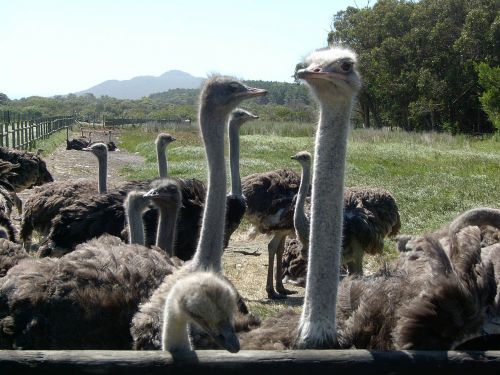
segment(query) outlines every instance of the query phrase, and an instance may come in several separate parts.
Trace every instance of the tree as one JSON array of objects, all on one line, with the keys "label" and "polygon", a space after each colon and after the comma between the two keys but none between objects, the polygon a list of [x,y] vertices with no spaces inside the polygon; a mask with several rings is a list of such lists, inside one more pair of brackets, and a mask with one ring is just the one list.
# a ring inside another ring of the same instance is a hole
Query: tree
[{"label": "tree", "polygon": [[478,74],[479,84],[483,87],[484,91],[480,97],[480,101],[483,109],[487,114],[490,121],[491,121],[498,131],[500,131],[500,67],[491,67],[484,63],[476,64],[476,70]]}]

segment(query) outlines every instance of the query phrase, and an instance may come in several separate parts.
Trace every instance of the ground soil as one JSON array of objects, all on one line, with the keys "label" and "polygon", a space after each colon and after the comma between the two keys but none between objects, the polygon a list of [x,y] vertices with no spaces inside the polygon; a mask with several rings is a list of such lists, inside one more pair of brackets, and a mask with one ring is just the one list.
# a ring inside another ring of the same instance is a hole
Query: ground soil
[{"label": "ground soil", "polygon": [[[251,308],[266,316],[271,315],[285,306],[291,306],[298,309],[302,302],[304,289],[290,285],[286,285],[287,288],[299,292],[283,301],[268,301],[265,289],[268,260],[267,244],[270,238],[261,234],[250,241],[245,230],[237,230],[232,237],[230,244],[223,257],[224,270],[227,277],[232,280]],[[97,165],[96,159],[91,153],[65,149],[66,144],[61,144],[52,154],[44,157],[48,168],[56,181],[83,177],[96,178]],[[140,155],[131,153],[121,150],[108,153],[108,185],[113,186],[125,182],[124,178],[120,173],[120,169],[130,164],[144,163],[144,159]],[[24,200],[31,194],[31,190],[26,190],[19,195]],[[117,134],[114,139],[119,148],[119,135]],[[80,136],[76,132],[73,137]]]}]

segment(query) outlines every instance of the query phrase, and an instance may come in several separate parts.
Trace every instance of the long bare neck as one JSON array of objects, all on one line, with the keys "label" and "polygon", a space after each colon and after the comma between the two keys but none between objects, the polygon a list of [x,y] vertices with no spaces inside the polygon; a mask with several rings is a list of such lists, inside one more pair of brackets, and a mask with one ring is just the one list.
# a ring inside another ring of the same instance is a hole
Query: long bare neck
[{"label": "long bare neck", "polygon": [[300,240],[303,246],[308,246],[309,239],[310,223],[309,218],[306,216],[304,208],[306,197],[309,189],[310,183],[310,164],[302,165],[301,181],[299,189],[297,196],[296,204],[294,212],[294,223],[295,229]]},{"label": "long bare neck", "polygon": [[226,194],[226,178],[224,154],[224,126],[227,115],[217,113],[213,114],[208,108],[203,108],[200,112],[200,126],[205,146],[206,154],[208,165],[208,185],[203,217],[203,221],[198,246],[193,259],[193,267],[198,270],[206,270],[211,269],[217,272],[221,272],[221,262],[223,247],[224,226],[225,222]]},{"label": "long bare neck", "polygon": [[180,313],[179,308],[173,299],[171,295],[167,299],[164,309],[163,316],[162,339],[162,350],[187,352],[192,350],[188,333],[188,322],[184,314]]},{"label": "long bare neck", "polygon": [[100,194],[103,194],[107,192],[107,154],[104,154],[99,156],[98,161],[98,190]]},{"label": "long bare neck", "polygon": [[229,134],[229,151],[230,161],[231,183],[231,190],[230,194],[236,196],[242,196],[240,176],[239,166],[240,148],[240,126],[235,123],[230,121],[228,130]]},{"label": "long bare neck", "polygon": [[160,178],[167,178],[168,176],[168,168],[166,150],[166,146],[162,146],[160,142],[156,144],[157,152],[158,170]]},{"label": "long bare neck", "polygon": [[166,251],[169,256],[175,255],[173,253],[176,230],[176,225],[178,214],[179,207],[175,207],[169,208],[163,206],[159,208],[159,218],[157,234],[156,242],[156,246]]},{"label": "long bare neck", "polygon": [[142,211],[140,208],[139,197],[131,197],[129,196],[127,205],[126,210],[127,219],[129,227],[129,244],[144,244],[144,230],[142,218]]},{"label": "long bare neck", "polygon": [[338,97],[334,102],[337,108],[332,108],[321,102],[320,118],[315,145],[315,158],[313,178],[309,259],[305,297],[299,328],[298,346],[306,348],[319,348],[332,343],[336,341],[336,303],[339,274],[343,217],[343,200],[345,163],[349,118],[351,106],[351,98],[346,99]]}]

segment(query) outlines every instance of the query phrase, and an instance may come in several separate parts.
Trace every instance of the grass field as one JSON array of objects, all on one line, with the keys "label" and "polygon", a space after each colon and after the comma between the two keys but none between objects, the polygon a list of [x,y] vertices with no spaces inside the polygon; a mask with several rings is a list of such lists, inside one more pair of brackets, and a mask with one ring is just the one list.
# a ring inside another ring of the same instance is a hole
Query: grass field
[{"label": "grass field", "polygon": [[[500,137],[496,136],[486,139],[482,139],[438,133],[409,133],[401,131],[354,129],[349,138],[346,178],[347,186],[361,185],[379,187],[390,190],[395,196],[401,213],[403,233],[420,233],[437,228],[463,211],[476,206],[487,206],[500,207]],[[241,175],[285,167],[292,167],[299,172],[298,164],[290,160],[290,156],[301,150],[314,151],[314,125],[293,124],[275,124],[257,122],[242,127],[241,151]],[[183,177],[195,177],[206,181],[206,167],[203,146],[196,127],[185,130],[171,130],[178,140],[168,147],[169,171],[172,176]],[[129,178],[142,178],[157,176],[155,150],[153,142],[157,132],[146,132],[137,128],[123,133],[120,146],[132,152],[138,152],[148,160],[145,166],[129,166],[122,171]]]}]

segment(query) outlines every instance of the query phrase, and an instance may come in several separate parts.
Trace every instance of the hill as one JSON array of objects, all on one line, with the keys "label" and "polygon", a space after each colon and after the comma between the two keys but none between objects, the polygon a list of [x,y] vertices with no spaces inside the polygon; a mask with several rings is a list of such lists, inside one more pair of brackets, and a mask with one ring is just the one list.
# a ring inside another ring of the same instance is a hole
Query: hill
[{"label": "hill", "polygon": [[81,91],[75,94],[81,95],[90,93],[97,97],[102,96],[108,96],[120,99],[137,99],[155,93],[167,91],[171,89],[183,88],[184,89],[198,89],[205,78],[195,77],[185,72],[178,70],[170,70],[157,77],[153,76],[141,76],[135,77],[129,80],[108,80],[101,83],[86,90]]}]

